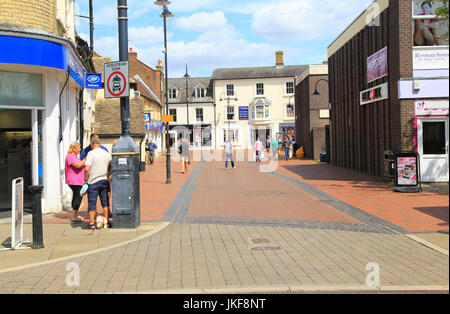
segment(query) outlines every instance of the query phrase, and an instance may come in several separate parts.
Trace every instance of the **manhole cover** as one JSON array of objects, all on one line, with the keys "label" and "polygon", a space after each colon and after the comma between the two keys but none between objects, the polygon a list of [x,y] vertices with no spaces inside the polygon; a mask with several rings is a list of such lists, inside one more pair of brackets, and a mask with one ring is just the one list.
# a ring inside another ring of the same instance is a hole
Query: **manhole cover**
[{"label": "manhole cover", "polygon": [[251,250],[258,251],[270,251],[281,250],[281,247],[279,246],[259,246],[255,247],[252,247]]},{"label": "manhole cover", "polygon": [[281,250],[281,247],[272,243],[269,239],[263,237],[257,236],[254,237],[249,239],[250,245],[250,249],[256,251],[268,251]]}]

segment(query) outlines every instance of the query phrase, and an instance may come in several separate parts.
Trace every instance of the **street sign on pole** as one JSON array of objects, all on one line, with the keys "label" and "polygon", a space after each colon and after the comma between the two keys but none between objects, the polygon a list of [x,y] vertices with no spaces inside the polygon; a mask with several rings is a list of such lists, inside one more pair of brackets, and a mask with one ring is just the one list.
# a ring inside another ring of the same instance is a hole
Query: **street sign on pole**
[{"label": "street sign on pole", "polygon": [[129,97],[129,72],[128,61],[120,61],[118,62],[107,63],[104,65],[105,79],[105,89],[104,87],[105,98],[114,98]]}]

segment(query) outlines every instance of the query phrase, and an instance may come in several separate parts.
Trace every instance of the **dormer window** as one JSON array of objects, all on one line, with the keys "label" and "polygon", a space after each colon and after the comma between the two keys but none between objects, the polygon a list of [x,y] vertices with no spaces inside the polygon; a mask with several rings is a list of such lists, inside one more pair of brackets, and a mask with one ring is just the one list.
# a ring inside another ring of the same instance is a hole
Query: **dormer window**
[{"label": "dormer window", "polygon": [[206,90],[203,86],[199,86],[195,88],[195,98],[205,98],[206,96]]},{"label": "dormer window", "polygon": [[177,89],[173,87],[169,87],[168,93],[168,97],[171,101],[172,100],[177,98]]}]

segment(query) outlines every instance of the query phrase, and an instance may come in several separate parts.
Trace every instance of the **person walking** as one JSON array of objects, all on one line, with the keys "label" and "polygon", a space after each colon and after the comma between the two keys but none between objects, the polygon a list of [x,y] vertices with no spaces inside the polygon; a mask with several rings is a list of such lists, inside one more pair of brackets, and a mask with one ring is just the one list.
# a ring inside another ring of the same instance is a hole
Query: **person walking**
[{"label": "person walking", "polygon": [[273,155],[274,160],[277,160],[278,158],[278,149],[279,143],[276,139],[275,137],[271,142],[272,155]]},{"label": "person walking", "polygon": [[262,156],[263,145],[261,141],[260,141],[258,137],[257,139],[254,146],[256,153],[256,162],[261,162]]},{"label": "person walking", "polygon": [[149,163],[150,165],[154,163],[154,157],[156,148],[157,150],[157,145],[153,143],[151,139],[150,139],[146,148],[147,149],[148,147],[148,157]]},{"label": "person walking", "polygon": [[188,165],[190,152],[189,151],[189,144],[187,140],[188,139],[183,138],[179,147],[180,157],[181,155],[182,168],[182,172],[183,174],[188,171]]},{"label": "person walking", "polygon": [[225,165],[225,170],[229,169],[228,168],[228,159],[229,161],[230,159],[232,168],[234,169],[236,168],[235,165],[233,158],[233,146],[230,139],[229,138],[226,144],[225,142],[225,160],[226,158]]},{"label": "person walking", "polygon": [[282,145],[284,149],[285,154],[285,158],[287,162],[289,159],[290,143],[290,142],[287,136],[284,137],[283,145]]},{"label": "person walking", "polygon": [[109,225],[109,202],[108,197],[109,179],[111,176],[111,155],[103,149],[102,150],[99,137],[93,137],[91,141],[91,147],[93,148],[86,157],[84,173],[84,180],[88,187],[87,193],[88,197],[89,227],[91,229],[95,229],[95,219],[97,202],[97,198],[100,197],[101,204],[103,211],[103,215],[108,223]]},{"label": "person walking", "polygon": [[78,156],[81,150],[80,144],[74,141],[69,147],[69,149],[65,159],[65,172],[66,184],[69,186],[73,193],[72,201],[71,206],[72,204],[73,216],[70,222],[79,222],[84,221],[82,217],[78,216],[78,212],[81,204],[82,198],[80,191],[84,183],[84,168],[86,159],[80,160]]}]

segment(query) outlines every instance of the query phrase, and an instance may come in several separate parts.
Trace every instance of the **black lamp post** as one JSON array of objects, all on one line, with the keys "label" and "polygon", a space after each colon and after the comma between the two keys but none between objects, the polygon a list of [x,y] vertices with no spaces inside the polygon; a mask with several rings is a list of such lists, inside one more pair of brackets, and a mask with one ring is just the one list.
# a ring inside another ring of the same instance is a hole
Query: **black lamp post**
[{"label": "black lamp post", "polygon": [[329,83],[328,80],[324,79],[321,79],[317,81],[315,85],[315,92],[314,90],[313,95],[320,95],[320,94],[317,89],[317,86],[320,81],[324,81],[328,83]]},{"label": "black lamp post", "polygon": [[[172,2],[163,0],[159,0],[154,2],[155,5],[162,6],[163,11],[160,17],[163,17],[164,25],[164,43],[165,65],[165,89],[166,115],[169,115],[168,104],[169,103],[168,98],[168,74],[167,51],[167,32],[166,21],[168,17],[172,17],[174,15],[168,10],[167,6]],[[167,149],[166,156],[166,184],[171,184],[170,154],[169,130],[169,124],[170,123],[166,122],[166,151]]]},{"label": "black lamp post", "polygon": [[[228,135],[227,137],[229,141],[230,138],[230,121],[229,116],[230,100],[230,96],[229,98],[227,94],[227,112],[228,128]],[[237,97],[234,95],[235,98],[233,99],[236,101],[238,101]],[[221,101],[223,101],[223,98],[218,99]]]}]

